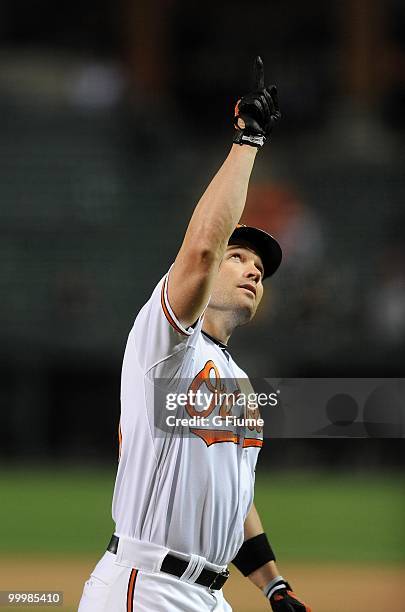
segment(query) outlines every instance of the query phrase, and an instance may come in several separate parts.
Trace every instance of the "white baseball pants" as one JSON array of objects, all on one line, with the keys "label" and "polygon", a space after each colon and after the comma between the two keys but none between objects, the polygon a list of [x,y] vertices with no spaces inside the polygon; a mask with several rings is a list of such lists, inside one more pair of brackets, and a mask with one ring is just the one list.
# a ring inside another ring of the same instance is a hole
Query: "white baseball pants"
[{"label": "white baseball pants", "polygon": [[[193,582],[188,578],[179,578],[158,570],[168,550],[162,547],[121,537],[116,555],[107,551],[100,560],[85,585],[79,606],[78,612],[232,612],[232,608],[225,600],[222,590],[214,591]],[[222,567],[210,565],[213,570],[220,572]]]}]

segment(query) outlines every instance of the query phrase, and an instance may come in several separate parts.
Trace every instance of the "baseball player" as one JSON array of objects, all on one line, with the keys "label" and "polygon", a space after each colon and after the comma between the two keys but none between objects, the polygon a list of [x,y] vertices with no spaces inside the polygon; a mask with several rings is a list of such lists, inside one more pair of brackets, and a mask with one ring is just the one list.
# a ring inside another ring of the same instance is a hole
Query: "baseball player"
[{"label": "baseball player", "polygon": [[252,390],[247,375],[234,361],[228,349],[228,341],[235,329],[251,321],[263,295],[263,280],[274,274],[281,262],[281,247],[270,234],[256,228],[239,225],[245,204],[248,184],[257,152],[269,137],[273,125],[280,117],[276,87],[265,87],[262,60],[255,60],[255,85],[253,91],[239,100],[235,109],[235,136],[228,156],[195,208],[182,244],[175,261],[138,314],[128,338],[123,364],[121,386],[120,455],[112,508],[116,528],[107,549],[85,585],[78,612],[229,612],[231,608],[224,598],[222,588],[229,575],[227,567],[231,562],[263,592],[274,612],[310,612],[310,608],[298,599],[277,568],[274,555],[253,502],[256,460],[263,442],[262,425],[257,408],[238,402]]}]

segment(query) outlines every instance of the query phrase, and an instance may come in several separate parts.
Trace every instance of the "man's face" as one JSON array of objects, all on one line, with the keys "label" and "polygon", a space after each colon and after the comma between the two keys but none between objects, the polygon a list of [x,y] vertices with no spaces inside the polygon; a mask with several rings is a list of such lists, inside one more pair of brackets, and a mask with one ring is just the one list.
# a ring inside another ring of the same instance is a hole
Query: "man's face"
[{"label": "man's face", "polygon": [[224,257],[221,263],[210,301],[209,308],[231,311],[238,321],[238,325],[243,325],[252,319],[263,296],[263,289],[262,280],[264,268],[260,256],[247,244],[227,246]]}]

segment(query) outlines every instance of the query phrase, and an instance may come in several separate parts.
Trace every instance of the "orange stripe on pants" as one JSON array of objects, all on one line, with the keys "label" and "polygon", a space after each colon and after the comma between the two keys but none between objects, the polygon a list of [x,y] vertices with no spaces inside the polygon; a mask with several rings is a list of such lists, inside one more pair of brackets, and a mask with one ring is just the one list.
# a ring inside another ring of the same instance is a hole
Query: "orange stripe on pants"
[{"label": "orange stripe on pants", "polygon": [[132,568],[128,584],[127,595],[127,612],[133,612],[133,605],[134,591],[138,570]]}]

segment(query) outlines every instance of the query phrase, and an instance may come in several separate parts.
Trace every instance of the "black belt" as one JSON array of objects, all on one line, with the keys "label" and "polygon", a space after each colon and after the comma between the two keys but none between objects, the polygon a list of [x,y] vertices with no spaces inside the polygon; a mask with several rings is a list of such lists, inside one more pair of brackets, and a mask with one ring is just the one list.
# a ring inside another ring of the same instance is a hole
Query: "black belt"
[{"label": "black belt", "polygon": [[[219,573],[203,568],[195,583],[209,588],[213,590],[219,590],[223,587],[229,576],[229,571],[226,569]],[[181,559],[169,553],[168,553],[163,560],[161,567],[161,571],[174,575],[179,578],[182,576],[189,564],[189,562]],[[113,535],[107,548],[109,552],[116,554],[118,548],[119,536]]]}]

